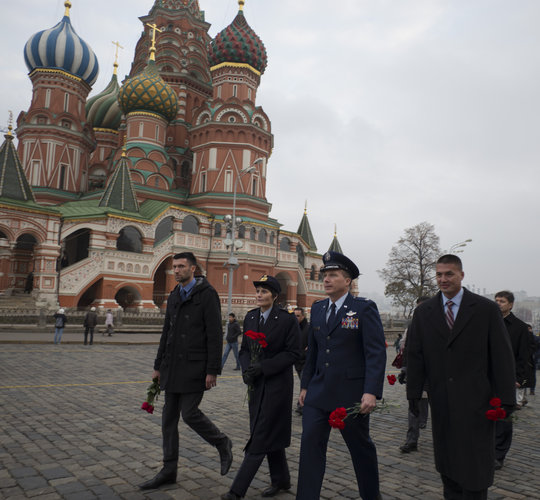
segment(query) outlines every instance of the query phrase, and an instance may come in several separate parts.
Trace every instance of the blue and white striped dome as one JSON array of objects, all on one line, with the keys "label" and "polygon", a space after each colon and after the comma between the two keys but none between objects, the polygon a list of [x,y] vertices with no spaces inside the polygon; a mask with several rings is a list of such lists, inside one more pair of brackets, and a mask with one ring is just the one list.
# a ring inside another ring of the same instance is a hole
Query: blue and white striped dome
[{"label": "blue and white striped dome", "polygon": [[65,71],[84,80],[90,87],[96,81],[99,69],[97,58],[89,45],[78,36],[71,25],[68,7],[62,20],[52,28],[38,32],[31,37],[26,44],[24,52],[25,61],[30,73],[37,68],[58,69]]}]

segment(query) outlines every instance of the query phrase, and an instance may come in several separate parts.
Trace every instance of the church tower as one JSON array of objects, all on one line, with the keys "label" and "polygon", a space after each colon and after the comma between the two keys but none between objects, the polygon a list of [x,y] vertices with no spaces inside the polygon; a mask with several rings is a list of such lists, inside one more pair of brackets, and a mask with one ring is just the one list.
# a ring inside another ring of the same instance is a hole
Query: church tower
[{"label": "church tower", "polygon": [[143,70],[146,65],[153,36],[151,25],[157,26],[155,58],[155,65],[164,81],[171,87],[178,98],[178,108],[176,114],[167,127],[165,149],[170,159],[174,173],[174,188],[188,189],[191,181],[192,155],[189,132],[193,122],[193,112],[212,96],[211,78],[207,58],[207,47],[211,39],[207,32],[211,25],[205,21],[204,14],[200,9],[198,0],[155,0],[153,7],[147,15],[140,18],[144,26],[144,30],[136,46],[135,55],[130,74],[131,77]]},{"label": "church tower", "polygon": [[260,220],[267,220],[271,205],[266,200],[267,161],[273,148],[270,120],[261,107],[256,106],[256,96],[261,77],[267,66],[267,54],[263,42],[247,23],[244,13],[244,0],[239,0],[239,11],[232,23],[218,34],[210,44],[208,57],[212,76],[213,100],[197,109],[191,134],[191,142],[194,153],[190,197],[190,205],[211,207],[214,212],[221,215],[230,213],[233,202],[233,193],[237,187],[236,210],[239,215]]},{"label": "church tower", "polygon": [[24,54],[33,88],[33,95],[29,110],[20,114],[17,121],[18,151],[28,179],[34,190],[37,201],[49,204],[70,200],[88,189],[88,160],[95,147],[95,138],[86,118],[85,104],[89,92],[98,75],[98,62],[90,46],[79,37],[71,25],[70,14],[71,3],[66,0],[64,18],[54,27],[34,34],[26,44]]}]

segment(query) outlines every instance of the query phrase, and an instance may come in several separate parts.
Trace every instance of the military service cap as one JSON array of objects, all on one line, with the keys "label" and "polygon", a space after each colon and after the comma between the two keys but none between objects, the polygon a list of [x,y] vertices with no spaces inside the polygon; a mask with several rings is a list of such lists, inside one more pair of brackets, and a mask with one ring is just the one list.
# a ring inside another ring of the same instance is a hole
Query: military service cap
[{"label": "military service cap", "polygon": [[342,254],[334,251],[327,251],[323,256],[323,267],[321,268],[321,272],[337,269],[341,269],[346,271],[354,281],[360,274],[358,267],[352,262],[349,258]]},{"label": "military service cap", "polygon": [[274,277],[270,275],[264,275],[257,281],[253,281],[254,286],[256,287],[260,286],[271,290],[275,292],[279,295],[281,292],[281,288],[278,280]]}]

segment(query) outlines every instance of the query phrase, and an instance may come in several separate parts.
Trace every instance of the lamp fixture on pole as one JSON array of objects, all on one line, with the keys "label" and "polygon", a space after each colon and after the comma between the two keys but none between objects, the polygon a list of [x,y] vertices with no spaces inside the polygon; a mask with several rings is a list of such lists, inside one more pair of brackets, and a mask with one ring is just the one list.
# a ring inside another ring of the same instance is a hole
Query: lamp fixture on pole
[{"label": "lamp fixture on pole", "polygon": [[227,310],[229,315],[232,311],[232,302],[233,280],[234,270],[238,268],[238,259],[235,255],[236,250],[242,247],[243,245],[242,241],[236,239],[236,226],[242,222],[240,218],[236,219],[236,202],[238,182],[243,175],[250,173],[256,170],[256,166],[265,160],[262,158],[257,158],[252,164],[240,170],[238,175],[235,180],[233,192],[233,203],[232,216],[230,215],[225,216],[225,220],[230,226],[231,230],[230,234],[224,242],[229,248],[229,258],[225,265],[229,268],[228,281],[228,295]]}]

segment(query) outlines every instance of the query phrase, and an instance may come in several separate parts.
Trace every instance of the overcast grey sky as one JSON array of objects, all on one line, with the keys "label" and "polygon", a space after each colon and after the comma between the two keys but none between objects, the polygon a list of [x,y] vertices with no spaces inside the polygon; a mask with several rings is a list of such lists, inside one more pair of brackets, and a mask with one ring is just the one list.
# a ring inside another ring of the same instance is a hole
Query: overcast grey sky
[{"label": "overcast grey sky", "polygon": [[[271,214],[289,230],[296,231],[307,199],[310,223],[321,254],[330,246],[335,222],[344,252],[356,261],[363,274],[358,289],[370,293],[384,291],[376,271],[384,267],[389,251],[405,229],[425,220],[435,225],[443,249],[468,238],[474,239],[463,252],[465,283],[493,292],[505,288],[540,296],[538,261],[540,253],[539,219],[540,157],[540,1],[534,0],[341,0],[246,0],[245,17],[264,42],[270,59],[258,93],[258,103],[271,118],[276,145],[269,163],[267,198],[274,205]],[[154,0],[72,0],[71,21],[77,33],[91,45],[100,62],[100,75],[91,95],[102,90],[111,78],[115,39],[126,48],[120,54],[119,77],[128,73],[142,27],[138,17],[148,13]],[[31,87],[23,57],[23,46],[34,32],[54,26],[63,16],[63,0],[26,0],[22,2],[2,2],[0,106],[0,124],[6,126],[8,109],[16,116],[30,105]],[[237,0],[199,0],[213,36],[230,23],[238,10]]]}]

